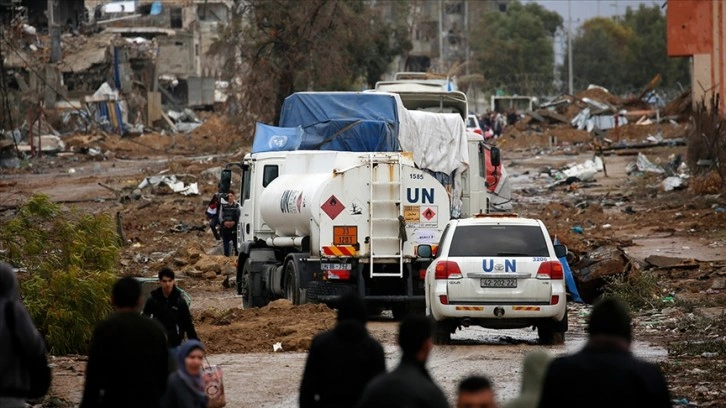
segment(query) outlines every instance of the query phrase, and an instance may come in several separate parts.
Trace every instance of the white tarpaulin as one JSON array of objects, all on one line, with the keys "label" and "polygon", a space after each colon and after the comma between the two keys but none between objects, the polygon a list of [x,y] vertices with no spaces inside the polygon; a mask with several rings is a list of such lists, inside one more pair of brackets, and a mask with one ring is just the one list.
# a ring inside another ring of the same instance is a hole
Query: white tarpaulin
[{"label": "white tarpaulin", "polygon": [[459,216],[461,209],[461,194],[462,190],[461,181],[461,174],[468,168],[469,160],[465,123],[459,114],[447,114],[408,110],[402,107],[399,111],[400,126],[399,140],[402,150],[412,152],[414,156],[414,162],[421,168],[434,172],[440,172],[453,177],[452,184],[452,216]]}]

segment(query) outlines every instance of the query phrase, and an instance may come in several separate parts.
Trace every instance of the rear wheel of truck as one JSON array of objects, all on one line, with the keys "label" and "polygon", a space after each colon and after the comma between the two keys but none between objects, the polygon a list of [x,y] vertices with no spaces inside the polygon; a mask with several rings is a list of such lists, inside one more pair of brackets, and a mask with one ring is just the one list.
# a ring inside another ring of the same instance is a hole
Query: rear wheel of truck
[{"label": "rear wheel of truck", "polygon": [[285,265],[285,294],[287,299],[290,300],[293,305],[301,305],[301,300],[299,284],[299,279],[296,266],[293,261],[288,261]]},{"label": "rear wheel of truck", "polygon": [[267,303],[262,293],[262,277],[260,273],[252,273],[252,263],[251,259],[246,259],[242,271],[242,280],[241,278],[242,285],[243,307],[246,309],[254,307],[262,307]]}]

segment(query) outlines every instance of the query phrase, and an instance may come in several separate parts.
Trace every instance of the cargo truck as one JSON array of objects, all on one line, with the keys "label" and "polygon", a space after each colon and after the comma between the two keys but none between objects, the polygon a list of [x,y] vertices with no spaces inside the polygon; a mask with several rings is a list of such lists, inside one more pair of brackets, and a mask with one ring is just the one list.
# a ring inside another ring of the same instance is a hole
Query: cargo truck
[{"label": "cargo truck", "polygon": [[[239,256],[237,263],[237,288],[243,299],[244,307],[260,307],[277,298],[286,298],[295,304],[313,302],[334,303],[340,295],[352,291],[359,293],[372,311],[391,309],[397,319],[412,310],[424,310],[425,271],[432,261],[431,255],[419,256],[417,247],[424,244],[435,249],[449,219],[488,212],[487,180],[499,165],[499,150],[485,145],[480,135],[466,131],[462,115],[412,111],[405,108],[396,93],[317,93],[293,93],[284,103],[279,128],[258,126],[252,152],[222,172],[222,190],[229,190],[231,168],[240,167],[242,171],[240,191]],[[277,134],[297,128],[299,140],[290,142],[295,136]],[[487,160],[494,164],[487,175]]]}]

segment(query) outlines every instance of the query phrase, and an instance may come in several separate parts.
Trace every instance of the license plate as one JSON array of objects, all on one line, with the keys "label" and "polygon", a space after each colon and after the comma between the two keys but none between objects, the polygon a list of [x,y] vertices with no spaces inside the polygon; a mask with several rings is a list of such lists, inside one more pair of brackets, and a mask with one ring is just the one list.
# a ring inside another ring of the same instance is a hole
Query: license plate
[{"label": "license plate", "polygon": [[342,263],[321,263],[321,269],[322,271],[335,270],[352,270],[352,264]]},{"label": "license plate", "polygon": [[486,288],[517,288],[517,279],[512,279],[508,278],[504,279],[486,278],[481,278],[481,287]]}]

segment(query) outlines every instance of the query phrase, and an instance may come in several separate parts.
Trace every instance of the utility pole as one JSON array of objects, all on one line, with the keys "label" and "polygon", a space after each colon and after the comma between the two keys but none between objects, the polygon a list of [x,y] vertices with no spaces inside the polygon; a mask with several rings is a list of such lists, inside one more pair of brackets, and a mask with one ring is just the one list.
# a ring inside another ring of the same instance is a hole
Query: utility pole
[{"label": "utility pole", "polygon": [[568,86],[569,94],[574,95],[573,76],[572,48],[572,43],[571,39],[572,35],[572,27],[571,4],[571,0],[568,0],[568,32],[567,36],[568,60]]},{"label": "utility pole", "polygon": [[443,47],[444,46],[443,35],[443,20],[444,16],[443,7],[443,0],[439,0],[439,22],[438,27],[439,33],[438,37],[439,41],[439,60],[441,72],[445,72],[447,69],[445,63],[445,55]]},{"label": "utility pole", "polygon": [[469,60],[470,54],[469,56],[470,51],[469,42],[469,15],[468,11],[469,1],[465,0],[464,3],[464,17],[465,31],[464,29],[465,35],[465,58],[464,62],[465,66],[465,74],[468,76],[470,72],[469,69]]},{"label": "utility pole", "polygon": [[48,28],[50,36],[51,42],[50,62],[53,63],[57,62],[61,60],[60,30],[58,19],[58,0],[47,0],[47,7]]}]

